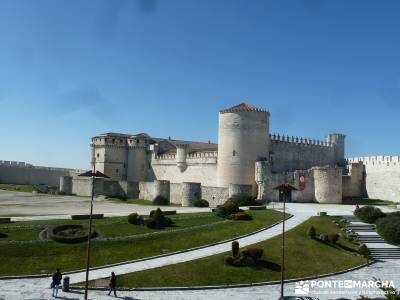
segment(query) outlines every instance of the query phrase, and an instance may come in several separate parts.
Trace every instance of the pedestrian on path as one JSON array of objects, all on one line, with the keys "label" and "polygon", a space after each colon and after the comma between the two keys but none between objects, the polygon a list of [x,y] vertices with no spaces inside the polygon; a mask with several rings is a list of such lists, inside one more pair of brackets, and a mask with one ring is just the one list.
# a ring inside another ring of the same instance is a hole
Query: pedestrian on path
[{"label": "pedestrian on path", "polygon": [[52,285],[51,283],[52,291],[52,295],[53,297],[57,297],[58,293],[59,285],[61,284],[62,276],[62,275],[59,269],[58,268],[54,274],[53,273],[52,280]]},{"label": "pedestrian on path", "polygon": [[111,272],[111,275],[109,285],[109,291],[108,295],[110,296],[111,292],[113,291],[115,297],[117,297],[116,290],[116,276],[114,272]]}]

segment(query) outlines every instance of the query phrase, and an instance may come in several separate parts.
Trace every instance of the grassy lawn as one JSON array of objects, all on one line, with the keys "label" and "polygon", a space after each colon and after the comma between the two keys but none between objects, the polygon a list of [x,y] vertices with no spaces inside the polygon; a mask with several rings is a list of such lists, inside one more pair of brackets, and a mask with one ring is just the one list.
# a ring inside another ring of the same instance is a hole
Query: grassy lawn
[{"label": "grassy lawn", "polygon": [[[99,241],[92,241],[92,266],[97,266],[146,257],[175,251],[216,242],[249,233],[274,223],[281,219],[282,213],[271,210],[265,211],[249,211],[254,219],[250,221],[236,221],[218,222],[224,220],[210,213],[183,214],[170,217],[176,222],[175,227],[163,229],[168,233],[160,235],[127,240]],[[0,275],[14,275],[48,273],[59,267],[62,271],[66,271],[83,269],[85,265],[86,244],[63,244],[52,242],[34,242],[29,244],[0,244]],[[94,225],[104,236],[119,236],[158,231],[141,226],[129,225],[125,223],[126,218],[111,218],[115,223],[105,224],[105,219],[94,221]],[[74,224],[86,223],[81,221],[63,220],[55,221],[36,221],[12,223],[16,225],[41,225]],[[175,232],[172,230],[202,224],[212,224],[207,228],[191,228],[186,231],[179,231]],[[9,234],[11,231],[2,230],[0,225],[0,232]]]},{"label": "grassy lawn", "polygon": [[[236,267],[224,264],[224,258],[228,253],[213,256],[189,262],[118,276],[118,285],[125,287],[166,287],[214,285],[247,283],[251,283],[280,280],[280,253],[281,237],[278,236],[269,240],[256,244],[264,248],[263,266],[251,267]],[[322,274],[347,269],[364,263],[364,258],[354,254],[356,249],[355,245],[343,239],[339,239],[337,246],[311,239],[306,234],[309,227],[313,224],[319,233],[327,234],[336,233],[340,230],[332,223],[333,217],[313,217],[287,233],[286,246],[286,279]]]},{"label": "grassy lawn", "polygon": [[[125,199],[115,198],[108,198],[108,200],[118,203],[134,204],[139,205],[143,205],[150,206],[154,205],[153,202],[149,200],[132,198]],[[170,203],[169,205],[155,205],[156,206],[160,206],[160,207],[164,206],[181,207],[181,205],[179,204]]]},{"label": "grassy lawn", "polygon": [[30,193],[35,190],[33,186],[31,185],[27,185],[9,184],[0,184],[0,190],[14,191],[25,192],[30,192]]}]

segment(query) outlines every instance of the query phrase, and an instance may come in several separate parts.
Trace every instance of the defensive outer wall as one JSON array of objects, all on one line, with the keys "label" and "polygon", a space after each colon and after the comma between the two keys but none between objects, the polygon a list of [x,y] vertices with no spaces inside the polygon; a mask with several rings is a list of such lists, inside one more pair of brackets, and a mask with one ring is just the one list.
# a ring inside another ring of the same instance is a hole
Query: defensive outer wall
[{"label": "defensive outer wall", "polygon": [[76,174],[80,170],[62,168],[58,168],[35,166],[28,164],[24,162],[8,161],[0,161],[0,183],[13,184],[18,184],[45,185],[55,187],[59,187],[60,179],[61,176],[70,176]]}]

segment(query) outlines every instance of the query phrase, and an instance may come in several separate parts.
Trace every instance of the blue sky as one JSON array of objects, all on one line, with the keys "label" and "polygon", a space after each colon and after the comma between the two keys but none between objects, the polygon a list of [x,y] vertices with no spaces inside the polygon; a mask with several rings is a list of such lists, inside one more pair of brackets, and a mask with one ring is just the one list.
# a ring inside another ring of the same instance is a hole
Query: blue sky
[{"label": "blue sky", "polygon": [[309,0],[295,1],[201,0],[85,1],[1,0],[0,5],[0,125],[2,137],[0,159],[24,161],[39,165],[86,168],[89,163],[89,139],[95,134],[110,131],[128,133],[146,132],[154,136],[194,140],[217,141],[218,111],[241,102],[247,102],[269,110],[271,114],[271,132],[321,139],[328,132],[341,132],[347,135],[347,156],[378,155],[400,155],[400,150],[400,33],[400,1],[327,1]]}]

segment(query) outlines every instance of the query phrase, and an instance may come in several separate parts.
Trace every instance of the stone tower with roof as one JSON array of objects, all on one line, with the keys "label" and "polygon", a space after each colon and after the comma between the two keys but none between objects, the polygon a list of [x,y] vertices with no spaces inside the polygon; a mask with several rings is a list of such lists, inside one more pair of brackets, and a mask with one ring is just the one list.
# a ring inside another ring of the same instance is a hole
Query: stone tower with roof
[{"label": "stone tower with roof", "polygon": [[250,185],[255,186],[255,181],[254,177],[255,171],[255,162],[258,160],[267,160],[269,153],[269,113],[267,111],[245,103],[241,103],[228,109],[221,110],[219,113],[218,152],[217,171],[217,182],[218,186],[225,187],[231,184]]}]

